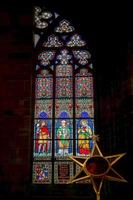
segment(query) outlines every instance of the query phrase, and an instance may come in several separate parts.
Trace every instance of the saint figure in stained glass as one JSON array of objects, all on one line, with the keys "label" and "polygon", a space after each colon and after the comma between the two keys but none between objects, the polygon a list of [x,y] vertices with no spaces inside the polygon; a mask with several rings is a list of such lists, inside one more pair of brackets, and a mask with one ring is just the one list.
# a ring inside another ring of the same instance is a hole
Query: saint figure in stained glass
[{"label": "saint figure in stained glass", "polygon": [[50,138],[50,134],[48,129],[46,125],[46,123],[44,120],[41,124],[40,130],[39,132],[39,136],[38,140],[39,138],[38,143],[38,153],[44,153],[42,152],[48,153],[49,147],[49,143],[48,139]]},{"label": "saint figure in stained glass", "polygon": [[61,125],[57,130],[58,148],[59,146],[58,154],[61,155],[68,155],[68,151],[70,142],[69,138],[70,140],[70,130],[68,126],[67,125],[67,121],[65,120],[61,120]]},{"label": "saint figure in stained glass", "polygon": [[86,156],[92,153],[94,132],[94,115],[93,92],[93,71],[91,65],[91,56],[86,41],[77,33],[75,29],[68,20],[64,19],[56,13],[47,11],[44,7],[35,7],[35,15],[34,26],[35,28],[34,45],[36,49],[35,64],[36,71],[35,82],[35,103],[34,116],[33,161],[33,183],[42,184],[49,184],[51,183],[62,184],[66,183],[74,173],[76,168],[69,159],[69,156],[73,155]]},{"label": "saint figure in stained glass", "polygon": [[91,127],[88,125],[88,120],[86,119],[82,119],[80,122],[80,126],[78,130],[78,142],[79,154],[87,155],[90,154],[90,139],[91,139],[93,134],[92,131]]}]

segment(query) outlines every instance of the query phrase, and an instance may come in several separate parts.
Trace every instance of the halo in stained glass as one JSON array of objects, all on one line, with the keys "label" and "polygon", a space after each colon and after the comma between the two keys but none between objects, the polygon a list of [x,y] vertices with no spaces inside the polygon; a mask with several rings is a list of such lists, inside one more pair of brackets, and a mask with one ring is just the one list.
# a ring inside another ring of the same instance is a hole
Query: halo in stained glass
[{"label": "halo in stained glass", "polygon": [[63,118],[61,118],[57,120],[55,120],[55,139],[58,139],[61,135],[61,137],[63,140],[66,139],[72,139],[73,137],[73,121],[72,119],[68,119],[61,117]]},{"label": "halo in stained glass", "polygon": [[85,139],[85,137],[80,138],[79,135],[79,134],[83,136],[85,135],[86,136],[89,138],[93,138],[92,137],[94,134],[94,119],[92,119],[87,117],[85,118],[76,119],[76,139]]},{"label": "halo in stained glass", "polygon": [[46,133],[48,137],[47,138],[45,137],[44,139],[51,139],[52,137],[52,120],[48,119],[38,119],[34,121],[34,139],[39,139],[40,132],[45,131],[45,133]]}]

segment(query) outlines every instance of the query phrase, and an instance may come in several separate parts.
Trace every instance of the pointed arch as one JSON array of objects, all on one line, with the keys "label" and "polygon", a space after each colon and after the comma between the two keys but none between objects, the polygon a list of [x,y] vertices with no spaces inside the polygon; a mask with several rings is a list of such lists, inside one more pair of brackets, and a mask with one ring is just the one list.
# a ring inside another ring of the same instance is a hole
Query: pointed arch
[{"label": "pointed arch", "polygon": [[[93,135],[95,134],[94,127],[94,113],[93,90],[93,69],[91,61],[91,56],[86,41],[76,31],[74,26],[67,20],[60,17],[57,13],[49,12],[45,8],[35,7],[34,16],[34,41],[36,62],[35,92],[34,130],[33,145],[33,183],[42,184],[49,184],[53,182],[56,184],[62,184],[67,183],[75,171],[73,163],[69,160],[69,156],[74,155],[84,156],[85,157],[91,153],[93,146]],[[77,167],[76,170],[80,170]]]}]

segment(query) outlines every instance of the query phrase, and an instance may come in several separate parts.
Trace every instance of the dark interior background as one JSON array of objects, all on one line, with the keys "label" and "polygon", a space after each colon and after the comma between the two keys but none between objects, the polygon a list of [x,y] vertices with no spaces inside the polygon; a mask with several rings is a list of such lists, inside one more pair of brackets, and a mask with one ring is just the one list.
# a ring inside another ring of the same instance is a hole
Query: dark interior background
[{"label": "dark interior background", "polygon": [[133,129],[132,123],[133,113],[133,35],[131,30],[132,20],[130,13],[130,6],[113,3],[98,3],[95,1],[67,0],[57,1],[48,0],[27,2],[14,0],[10,1],[1,1],[0,4],[0,116],[0,196],[3,200],[6,197],[16,197],[20,199],[30,198],[35,199],[43,198],[52,199],[96,199],[91,185],[60,185],[40,186],[32,185],[31,181],[32,157],[32,142],[33,120],[34,97],[33,78],[34,71],[33,46],[33,5],[43,5],[49,10],[55,11],[65,18],[69,20],[88,43],[92,56],[92,60],[94,67],[94,74],[95,80],[94,84],[95,100],[95,118],[96,132],[100,137],[99,145],[104,155],[109,155],[126,152],[127,154],[116,165],[117,170],[129,183],[105,182],[101,193],[101,199],[117,200],[118,199],[129,199],[129,196],[132,195],[133,184],[132,177],[132,165]]}]

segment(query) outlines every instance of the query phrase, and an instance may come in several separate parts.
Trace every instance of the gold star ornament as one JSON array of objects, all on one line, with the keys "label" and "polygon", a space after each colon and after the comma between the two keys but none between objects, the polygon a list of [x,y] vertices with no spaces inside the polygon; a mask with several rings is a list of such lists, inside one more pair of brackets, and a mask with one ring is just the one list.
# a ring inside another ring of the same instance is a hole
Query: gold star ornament
[{"label": "gold star ornament", "polygon": [[109,156],[103,156],[103,155],[98,146],[96,142],[97,141],[95,141],[93,149],[91,155],[86,158],[82,157],[74,156],[70,157],[75,163],[81,167],[80,171],[68,182],[71,183],[78,182],[82,180],[83,181],[89,180],[90,184],[91,182],[93,186],[93,188],[96,194],[97,200],[100,200],[100,193],[103,182],[103,180],[117,181],[120,182],[127,182],[124,178],[113,169],[113,165],[121,158],[127,153],[123,153]]}]

